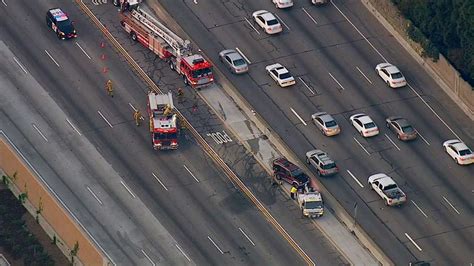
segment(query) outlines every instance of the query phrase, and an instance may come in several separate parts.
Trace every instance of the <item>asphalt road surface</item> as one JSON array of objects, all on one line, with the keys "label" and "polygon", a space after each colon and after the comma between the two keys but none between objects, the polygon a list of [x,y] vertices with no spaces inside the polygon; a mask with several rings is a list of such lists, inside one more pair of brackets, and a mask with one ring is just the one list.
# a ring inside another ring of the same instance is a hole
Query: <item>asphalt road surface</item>
[{"label": "asphalt road surface", "polygon": [[[270,1],[182,1],[162,0],[161,4],[209,57],[217,64],[240,92],[304,162],[304,153],[316,146],[326,151],[338,162],[340,175],[320,180],[365,229],[396,264],[405,264],[414,260],[425,260],[441,265],[468,264],[473,262],[474,234],[472,189],[473,165],[465,167],[457,166],[440,145],[446,140],[459,137],[473,148],[474,125],[396,41],[358,1],[335,1],[327,6],[319,8],[311,5],[309,1],[295,1],[295,6],[288,10],[277,10]],[[408,195],[408,202],[403,207],[387,208],[381,199],[367,185],[368,176],[381,172],[389,174]],[[230,74],[218,60],[218,51],[237,46],[251,62],[249,74],[238,76]],[[399,115],[408,118],[421,135],[415,142],[403,143],[385,127],[385,117]],[[397,65],[408,79],[409,86],[398,89],[389,89],[375,73],[375,65],[386,60]],[[266,35],[253,20],[251,13],[264,8],[275,13],[283,22],[283,33],[273,36]],[[325,111],[332,114],[342,127],[342,134],[333,138],[324,137],[311,122],[310,115],[318,111]],[[350,115],[361,112],[369,114],[381,130],[378,136],[368,139],[361,138],[349,122]],[[278,62],[285,65],[296,78],[296,86],[282,89],[265,73],[265,66]]]},{"label": "asphalt road surface", "polygon": [[[0,10],[0,32],[2,39],[28,73],[42,86],[67,115],[80,132],[91,142],[127,185],[122,194],[139,198],[174,238],[193,264],[269,264],[274,265],[303,264],[302,260],[289,245],[269,224],[261,214],[232,184],[205,154],[189,135],[184,131],[180,139],[180,150],[173,152],[155,152],[150,147],[147,126],[137,128],[134,124],[131,105],[144,111],[147,89],[117,54],[111,49],[98,31],[73,3],[57,1],[40,1],[32,5],[27,1],[6,1]],[[304,226],[289,229],[313,249],[308,252],[322,264],[339,264],[345,262],[322,234],[313,229],[309,233]],[[80,37],[69,41],[60,41],[45,24],[45,14],[47,9],[61,6],[73,18]],[[250,176],[254,175],[255,162],[246,161],[247,155],[238,150],[237,142],[229,157],[234,156],[234,160],[244,159],[241,171]],[[105,81],[110,78],[114,81],[115,98],[108,97],[104,90]],[[277,199],[282,198],[271,191],[264,191],[263,196],[278,209]],[[92,171],[106,191],[107,173]],[[285,223],[293,225],[292,217],[299,212],[294,209],[286,212]],[[154,254],[148,254],[152,261],[167,263],[166,259]],[[151,233],[148,240],[159,244],[160,238]],[[120,245],[121,236],[111,234],[115,245]],[[110,4],[102,10],[115,12]],[[122,202],[118,202],[125,211],[129,206]],[[74,145],[70,144],[66,147],[75,151]],[[46,121],[50,114],[42,114]]]}]

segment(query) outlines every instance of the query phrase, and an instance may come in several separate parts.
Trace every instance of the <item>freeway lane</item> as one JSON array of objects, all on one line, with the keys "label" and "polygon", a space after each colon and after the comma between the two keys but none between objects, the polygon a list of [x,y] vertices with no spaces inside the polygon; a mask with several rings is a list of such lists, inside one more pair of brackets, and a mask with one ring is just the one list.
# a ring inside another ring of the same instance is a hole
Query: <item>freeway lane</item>
[{"label": "freeway lane", "polygon": [[[354,201],[357,202],[357,220],[396,263],[405,263],[416,258],[447,264],[472,262],[473,239],[466,236],[472,235],[473,208],[472,201],[472,167],[457,167],[442,149],[441,142],[455,136],[418,97],[409,87],[396,90],[388,89],[374,73],[374,66],[384,60],[380,54],[401,68],[411,85],[468,145],[473,146],[473,124],[443,95],[442,91],[377,22],[357,1],[347,2],[341,9],[381,53],[376,52],[333,5],[318,9],[300,1],[290,10],[275,10],[270,1],[260,2],[248,1],[244,3],[233,1],[218,4],[162,1],[168,12],[174,14],[178,22],[213,60],[218,63],[217,53],[224,48],[239,47],[252,63],[249,75],[241,76],[226,75],[246,98],[299,156],[302,161],[304,153],[312,147],[321,147],[334,157],[342,169],[340,176],[321,180],[354,216]],[[410,203],[400,208],[385,208],[380,200],[366,185],[367,176],[378,172],[385,172],[393,176],[408,195]],[[410,143],[402,143],[384,128],[384,119],[390,115],[403,115],[411,121],[424,138]],[[257,9],[266,9],[276,13],[287,25],[281,35],[269,36],[254,27],[250,14]],[[329,111],[342,126],[343,133],[334,139],[321,136],[310,122],[310,115],[317,111]],[[367,140],[360,137],[348,122],[349,116],[357,112],[367,112],[381,128],[381,135]],[[297,78],[297,85],[287,89],[278,88],[264,71],[264,66],[277,61],[285,65]],[[306,126],[295,116],[292,109],[305,120]],[[347,170],[365,186],[360,187]],[[410,237],[420,246],[421,251],[411,242]]]},{"label": "freeway lane", "polygon": [[[137,80],[129,69],[111,49],[104,49],[100,47],[101,36],[85,17],[81,16],[74,5],[62,2],[61,6],[72,15],[80,35],[78,39],[62,43],[44,26],[44,13],[48,8],[59,5],[59,1],[39,2],[34,8],[23,0],[9,3],[9,10],[1,9],[2,24],[1,36],[28,72],[32,74],[68,115],[81,133],[86,136],[124,181],[124,192],[132,200],[140,199],[171,234],[193,263],[200,264],[260,264],[287,265],[291,263],[303,264],[284,239],[274,231],[252,204],[235,189],[227,179],[203,153],[190,137],[184,134],[181,142],[182,148],[176,152],[157,153],[150,149],[147,128],[143,126],[137,129],[133,123],[129,103],[144,110],[146,88]],[[106,97],[102,86],[109,76],[116,84],[115,98]],[[158,249],[160,245],[160,234],[145,224],[140,224],[148,229],[147,240]],[[173,259],[161,255],[166,252],[160,249],[157,254],[148,254],[153,261],[173,264]],[[125,236],[115,235],[115,241],[122,241],[133,248]],[[103,186],[108,174],[104,173],[97,179]],[[50,115],[46,110],[45,117]],[[75,146],[69,146],[73,151]]]}]

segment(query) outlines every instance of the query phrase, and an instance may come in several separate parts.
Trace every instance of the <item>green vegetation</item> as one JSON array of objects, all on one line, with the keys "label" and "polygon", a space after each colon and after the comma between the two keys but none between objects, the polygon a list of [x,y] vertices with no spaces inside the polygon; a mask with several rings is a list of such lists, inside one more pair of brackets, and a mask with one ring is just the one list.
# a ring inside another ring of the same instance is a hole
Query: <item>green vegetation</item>
[{"label": "green vegetation", "polygon": [[22,258],[25,265],[46,265],[44,266],[54,265],[54,261],[50,257],[45,251],[34,235],[29,232],[24,221],[23,216],[26,212],[26,210],[18,199],[7,189],[0,189],[0,246],[4,248],[8,253],[12,255],[15,260]]},{"label": "green vegetation", "polygon": [[457,68],[463,78],[474,87],[474,1],[470,0],[392,0],[404,16],[411,21],[408,31],[409,36],[415,41],[421,44],[425,51],[424,55],[432,58],[436,61],[439,57],[440,52]]}]

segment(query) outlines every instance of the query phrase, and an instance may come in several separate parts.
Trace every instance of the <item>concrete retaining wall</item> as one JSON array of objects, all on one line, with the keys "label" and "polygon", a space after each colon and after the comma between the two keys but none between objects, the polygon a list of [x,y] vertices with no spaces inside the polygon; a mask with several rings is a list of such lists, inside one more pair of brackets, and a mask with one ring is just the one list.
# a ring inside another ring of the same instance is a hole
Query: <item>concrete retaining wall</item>
[{"label": "concrete retaining wall", "polygon": [[[4,139],[0,137],[0,173],[9,176],[13,183],[9,183],[9,187],[16,196],[26,192],[28,196],[24,205],[29,212],[35,217],[38,215],[38,219],[39,223],[52,240],[55,235],[57,241],[57,245],[67,257],[71,260],[71,251],[77,242],[79,247],[77,255],[74,261],[74,265],[107,265],[107,261],[102,254],[89,239],[83,230],[76,224],[74,220],[47,188],[43,183],[25,163],[17,153],[13,147],[8,144]],[[39,215],[37,209],[42,209]]]}]

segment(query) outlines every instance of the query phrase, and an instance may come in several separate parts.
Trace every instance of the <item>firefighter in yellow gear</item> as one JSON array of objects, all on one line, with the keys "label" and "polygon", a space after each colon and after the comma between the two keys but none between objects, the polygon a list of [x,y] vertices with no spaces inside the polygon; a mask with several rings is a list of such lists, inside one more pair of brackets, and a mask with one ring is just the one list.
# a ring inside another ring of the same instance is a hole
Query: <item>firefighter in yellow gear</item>
[{"label": "firefighter in yellow gear", "polygon": [[105,87],[108,95],[112,97],[114,96],[113,93],[113,87],[112,82],[109,78],[109,80],[107,80]]},{"label": "firefighter in yellow gear", "polygon": [[172,109],[170,105],[168,104],[167,104],[163,113],[164,116],[168,116],[172,114]]},{"label": "firefighter in yellow gear", "polygon": [[295,197],[298,190],[297,189],[294,185],[293,185],[290,190],[290,195],[293,200],[297,199]]},{"label": "firefighter in yellow gear", "polygon": [[143,118],[140,111],[137,108],[134,112],[133,116],[137,127],[140,126],[140,120],[144,119]]}]

